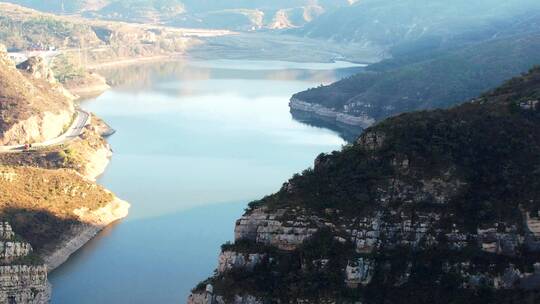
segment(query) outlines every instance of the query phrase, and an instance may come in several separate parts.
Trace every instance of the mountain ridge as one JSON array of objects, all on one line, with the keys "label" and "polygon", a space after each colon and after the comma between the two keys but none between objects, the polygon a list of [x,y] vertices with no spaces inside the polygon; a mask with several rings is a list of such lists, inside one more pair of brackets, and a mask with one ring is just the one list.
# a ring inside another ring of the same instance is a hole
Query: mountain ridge
[{"label": "mountain ridge", "polygon": [[242,218],[236,222],[235,243],[223,245],[217,273],[194,289],[187,303],[196,304],[209,300],[218,303],[263,303],[280,301],[299,303],[488,303],[536,303],[540,298],[540,266],[537,262],[540,246],[540,219],[538,198],[540,141],[540,66],[519,77],[513,78],[501,86],[461,105],[445,110],[424,111],[398,115],[368,128],[358,141],[339,151],[317,157],[314,167],[294,176],[277,193],[251,203]]}]

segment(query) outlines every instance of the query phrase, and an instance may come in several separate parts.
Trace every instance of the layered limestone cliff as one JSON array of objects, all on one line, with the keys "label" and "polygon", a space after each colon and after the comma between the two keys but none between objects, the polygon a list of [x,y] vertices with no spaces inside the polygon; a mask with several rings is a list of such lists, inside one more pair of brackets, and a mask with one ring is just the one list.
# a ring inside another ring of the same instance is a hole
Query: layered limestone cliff
[{"label": "layered limestone cliff", "polygon": [[346,113],[325,107],[321,105],[317,104],[308,103],[303,101],[296,98],[291,98],[289,105],[292,111],[299,111],[311,113],[323,119],[342,124],[367,128],[375,123],[375,120],[366,115],[357,116]]},{"label": "layered limestone cliff", "polygon": [[0,145],[13,145],[46,141],[62,134],[67,126],[72,122],[75,111],[73,103],[74,97],[55,81],[51,70],[43,58],[34,57],[16,67],[7,56],[3,45],[0,49]]},{"label": "layered limestone cliff", "polygon": [[223,245],[216,274],[196,287],[189,299],[188,303],[232,303],[246,295],[253,295],[256,302],[301,303],[538,303],[540,299],[540,214],[538,169],[540,165],[540,102],[540,69],[534,69],[528,74],[510,81],[500,88],[453,109],[402,115],[382,122],[370,128],[353,144],[346,146],[342,151],[318,156],[312,168],[294,176],[276,193],[250,204],[248,210],[236,223],[234,244]]},{"label": "layered limestone cliff", "polygon": [[190,304],[228,304],[226,303],[235,304],[264,304],[255,297],[250,295],[242,296],[235,296],[233,300],[229,301],[225,300],[222,296],[213,295],[212,288],[210,284],[204,293],[193,294],[189,296],[187,303]]},{"label": "layered limestone cliff", "polygon": [[217,272],[220,274],[233,270],[246,270],[251,271],[265,259],[267,258],[267,254],[253,253],[244,253],[232,251],[223,251],[220,255],[218,261],[218,265]]},{"label": "layered limestone cliff", "polygon": [[51,290],[47,278],[47,265],[24,262],[24,258],[31,255],[33,250],[30,244],[17,239],[9,223],[3,221],[0,225],[0,243],[2,264],[0,266],[0,303],[27,304],[44,304],[49,302]]}]

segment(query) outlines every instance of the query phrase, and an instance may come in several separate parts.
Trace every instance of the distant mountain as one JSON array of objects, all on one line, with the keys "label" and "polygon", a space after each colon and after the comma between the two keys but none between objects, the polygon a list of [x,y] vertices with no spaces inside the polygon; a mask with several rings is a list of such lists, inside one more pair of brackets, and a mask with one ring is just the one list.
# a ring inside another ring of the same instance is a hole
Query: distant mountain
[{"label": "distant mountain", "polygon": [[[77,66],[126,58],[136,58],[169,54],[177,54],[183,52],[191,45],[197,43],[193,37],[186,37],[186,31],[179,29],[137,24],[128,24],[121,22],[90,20],[69,16],[57,16],[12,4],[0,2],[0,43],[5,44],[9,51],[61,49],[76,58]],[[78,50],[85,49],[84,53]]]},{"label": "distant mountain", "polygon": [[499,31],[504,30],[513,23],[515,19],[526,18],[527,13],[540,10],[540,2],[535,0],[455,0],[451,1],[439,0],[364,0],[345,8],[338,8],[325,14],[303,27],[293,31],[299,35],[336,41],[352,41],[383,46],[391,48],[408,43],[415,43],[423,41],[423,48],[428,44],[440,44],[444,45],[475,40],[498,35]]},{"label": "distant mountain", "polygon": [[[471,98],[484,91],[501,84],[505,79],[526,71],[529,67],[540,63],[540,3],[534,3],[527,0],[514,0],[503,3],[497,0],[483,0],[468,4],[464,1],[455,1],[447,5],[438,0],[430,1],[431,7],[425,10],[416,6],[427,1],[419,0],[411,1],[410,7],[399,1],[383,5],[384,1],[368,1],[357,4],[346,10],[339,9],[318,19],[296,32],[302,32],[311,37],[327,38],[341,41],[346,38],[354,41],[363,40],[367,44],[378,45],[386,50],[390,58],[366,68],[365,72],[330,85],[311,89],[294,95],[291,104],[292,112],[314,113],[315,117],[329,118],[334,123],[356,125],[364,128],[381,119],[404,112],[453,106],[462,100]],[[335,19],[334,27],[349,29],[356,27],[354,32],[337,31],[329,37],[316,25],[333,15]],[[357,18],[335,17],[338,12],[345,15],[352,14]],[[497,5],[484,10],[490,2]],[[371,13],[367,13],[359,11],[361,7]]]},{"label": "distant mountain", "polygon": [[188,27],[223,28],[241,30],[275,29],[290,28],[304,25],[328,11],[343,6],[350,6],[352,0],[255,0],[251,1],[241,0],[220,1],[216,0],[77,0],[73,1],[59,0],[53,0],[45,2],[40,0],[7,0],[10,2],[49,12],[71,14],[82,14],[89,17],[150,23],[161,23],[172,25]]},{"label": "distant mountain", "polygon": [[465,99],[471,98],[482,92],[498,85],[511,76],[526,71],[528,67],[540,63],[540,33],[529,34],[497,39],[469,46],[465,48],[434,54],[426,58],[410,58],[391,60],[370,66],[366,71],[328,86],[323,86],[295,94],[291,106],[295,107],[294,101],[299,101],[314,105],[319,105],[339,113],[343,113],[357,117],[364,117],[377,121],[396,114],[417,110],[449,107]]}]

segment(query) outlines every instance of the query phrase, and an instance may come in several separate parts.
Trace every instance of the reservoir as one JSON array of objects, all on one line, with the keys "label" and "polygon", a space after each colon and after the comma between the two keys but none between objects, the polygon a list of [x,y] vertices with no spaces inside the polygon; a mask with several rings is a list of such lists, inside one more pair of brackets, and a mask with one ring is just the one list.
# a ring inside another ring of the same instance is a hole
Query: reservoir
[{"label": "reservoir", "polygon": [[111,163],[99,182],[132,205],[129,217],[107,228],[49,276],[53,286],[52,303],[185,303],[191,288],[210,275],[216,267],[220,244],[233,239],[234,225],[248,203],[278,190],[284,182],[294,174],[312,166],[314,158],[320,153],[338,149],[346,143],[337,132],[294,120],[287,105],[292,94],[316,86],[330,83],[359,71],[362,67],[341,62],[334,64],[299,64],[283,62],[243,61],[185,61],[147,64],[100,71],[114,87],[99,97],[82,102],[81,106],[101,117],[118,132],[108,139],[114,151]]}]

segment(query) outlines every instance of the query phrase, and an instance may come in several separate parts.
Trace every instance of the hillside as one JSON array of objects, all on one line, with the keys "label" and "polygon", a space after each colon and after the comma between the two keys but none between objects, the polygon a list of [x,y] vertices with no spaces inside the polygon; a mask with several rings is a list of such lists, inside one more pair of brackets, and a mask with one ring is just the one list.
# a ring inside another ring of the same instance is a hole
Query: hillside
[{"label": "hillside", "polygon": [[0,194],[0,218],[9,221],[16,231],[33,245],[37,252],[43,254],[43,250],[52,250],[61,241],[64,234],[71,229],[73,225],[77,224],[80,220],[74,211],[85,206],[94,211],[103,207],[112,201],[114,196],[103,188],[87,181],[73,172],[65,170],[49,170],[27,167],[5,167],[0,164],[0,186],[3,190]]},{"label": "hillside", "polygon": [[[306,108],[303,104],[322,106],[332,112],[341,113],[355,117],[364,117],[362,127],[368,126],[374,122],[396,114],[410,111],[448,107],[475,96],[502,83],[506,79],[526,71],[531,66],[540,63],[540,54],[536,51],[540,45],[540,32],[536,32],[489,40],[453,50],[432,52],[413,55],[403,55],[368,67],[364,72],[330,85],[311,89],[294,95],[292,99],[291,108],[301,110]],[[356,124],[353,119],[351,124]]]},{"label": "hillside", "polygon": [[[41,57],[31,57],[17,66],[8,58],[5,47],[0,47],[0,145],[0,156],[0,303],[49,303],[50,285],[47,280],[47,272],[52,271],[106,226],[128,215],[129,204],[115,197],[112,193],[95,183],[95,178],[103,172],[112,153],[109,146],[102,137],[112,131],[96,117],[90,120],[85,116],[80,134],[74,133],[61,142],[43,142],[64,133],[73,120],[75,111],[71,96],[55,78],[46,60]],[[42,143],[26,151],[19,151],[4,146],[34,142]],[[11,227],[17,232],[17,236],[13,235]]]},{"label": "hillside", "polygon": [[0,2],[0,42],[5,44],[9,50],[41,50],[51,48],[61,50],[74,60],[78,66],[86,66],[94,63],[107,62],[128,58],[133,59],[144,57],[161,56],[184,53],[191,46],[198,43],[197,36],[212,36],[224,34],[224,32],[202,31],[197,31],[156,26],[107,21],[98,21],[70,16],[59,16],[40,12],[16,5]]},{"label": "hillside", "polygon": [[33,58],[18,70],[13,62],[8,59],[4,46],[0,44],[0,145],[12,145],[43,141],[54,138],[62,134],[65,127],[71,123],[74,113],[73,97],[58,84],[49,68],[38,58]]},{"label": "hillside", "polygon": [[540,112],[540,67],[525,75],[511,80],[502,86],[460,106],[445,110],[426,111],[400,115],[386,120],[366,130],[356,143],[345,147],[342,151],[317,157],[314,168],[292,177],[279,192],[252,203],[244,216],[236,223],[234,244],[223,245],[217,274],[197,287],[187,303],[197,304],[209,299],[222,303],[231,303],[233,298],[250,303],[282,302],[323,303],[534,303],[540,302],[539,224]]},{"label": "hillside", "polygon": [[320,16],[326,11],[339,7],[349,5],[349,1],[345,0],[334,1],[322,0],[280,0],[276,1],[260,0],[253,1],[239,0],[226,1],[176,0],[88,0],[68,1],[56,0],[47,2],[32,0],[11,0],[10,2],[41,10],[55,13],[78,14],[91,18],[147,23],[155,23],[194,28],[220,28],[238,30],[281,29],[301,26]]},{"label": "hillside", "polygon": [[472,1],[458,0],[449,2],[441,0],[414,0],[410,1],[398,0],[367,0],[358,2],[351,7],[341,8],[331,11],[303,27],[294,31],[298,35],[337,41],[362,42],[386,47],[390,50],[405,45],[420,44],[414,49],[420,51],[427,47],[431,48],[441,46],[460,45],[465,43],[498,36],[503,32],[515,27],[537,22],[540,9],[540,2],[532,0],[484,0]]}]

